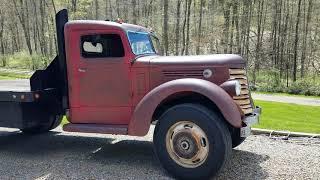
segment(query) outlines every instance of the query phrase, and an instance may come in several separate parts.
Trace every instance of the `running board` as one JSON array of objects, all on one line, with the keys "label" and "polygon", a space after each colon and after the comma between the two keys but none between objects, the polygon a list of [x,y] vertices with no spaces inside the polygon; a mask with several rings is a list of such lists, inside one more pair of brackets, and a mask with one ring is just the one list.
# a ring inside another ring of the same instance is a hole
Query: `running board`
[{"label": "running board", "polygon": [[109,134],[123,135],[127,135],[128,131],[127,131],[128,129],[126,125],[112,125],[94,124],[78,124],[68,123],[63,126],[63,130],[69,132],[73,132],[90,133]]}]

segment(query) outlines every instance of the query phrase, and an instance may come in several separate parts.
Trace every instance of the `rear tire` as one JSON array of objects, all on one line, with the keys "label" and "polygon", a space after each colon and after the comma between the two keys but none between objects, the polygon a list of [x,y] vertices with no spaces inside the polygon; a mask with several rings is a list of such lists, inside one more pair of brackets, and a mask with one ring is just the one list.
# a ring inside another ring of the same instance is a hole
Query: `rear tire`
[{"label": "rear tire", "polygon": [[160,118],[155,128],[153,142],[154,140],[155,150],[160,162],[165,169],[176,178],[183,179],[206,179],[216,175],[230,157],[232,146],[230,132],[227,125],[219,114],[211,111],[202,105],[190,104],[181,104],[168,109]]},{"label": "rear tire", "polygon": [[45,124],[41,124],[37,126],[32,127],[30,128],[20,129],[23,133],[28,134],[38,134],[45,133],[55,128],[60,125],[61,122],[63,118],[63,116],[59,115],[55,115],[57,116],[49,116],[49,119],[47,123]]}]

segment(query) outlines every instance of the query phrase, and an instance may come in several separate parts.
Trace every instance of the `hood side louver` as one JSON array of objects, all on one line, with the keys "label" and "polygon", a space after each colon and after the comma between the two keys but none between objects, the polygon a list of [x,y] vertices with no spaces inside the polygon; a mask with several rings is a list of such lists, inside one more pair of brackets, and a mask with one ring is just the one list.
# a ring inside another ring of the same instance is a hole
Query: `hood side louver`
[{"label": "hood side louver", "polygon": [[163,75],[167,78],[186,78],[190,77],[197,78],[202,78],[203,76],[203,70],[201,69],[197,70],[191,69],[193,70],[183,69],[184,70],[178,69],[180,70],[166,70],[162,71]]}]

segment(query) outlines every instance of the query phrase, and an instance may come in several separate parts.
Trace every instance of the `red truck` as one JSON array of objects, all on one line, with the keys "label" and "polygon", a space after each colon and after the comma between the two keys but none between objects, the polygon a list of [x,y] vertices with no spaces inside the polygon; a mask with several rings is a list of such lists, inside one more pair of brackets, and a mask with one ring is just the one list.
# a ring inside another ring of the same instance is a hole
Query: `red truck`
[{"label": "red truck", "polygon": [[246,73],[246,62],[240,56],[228,54],[200,56],[160,56],[158,52],[159,40],[149,29],[139,26],[120,22],[84,20],[76,21],[68,21],[68,15],[67,10],[63,10],[56,14],[58,49],[58,55],[46,69],[36,71],[30,79],[31,91],[25,92],[4,91],[0,92],[0,126],[20,129],[24,133],[43,133],[55,128],[60,124],[63,116],[67,117],[69,123],[63,126],[63,131],[76,132],[114,134],[136,136],[145,136],[148,132],[151,125],[155,124],[153,139],[156,154],[164,168],[175,177],[185,179],[200,179],[214,176],[223,166],[230,157],[232,148],[238,146],[250,133],[250,126],[258,121],[261,111],[260,107],[255,107],[251,98]]}]

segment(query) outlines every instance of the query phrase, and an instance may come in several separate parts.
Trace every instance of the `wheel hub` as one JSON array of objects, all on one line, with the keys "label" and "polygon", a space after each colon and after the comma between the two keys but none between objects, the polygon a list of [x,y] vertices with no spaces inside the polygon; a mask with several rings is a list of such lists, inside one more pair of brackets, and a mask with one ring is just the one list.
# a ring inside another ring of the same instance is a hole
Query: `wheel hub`
[{"label": "wheel hub", "polygon": [[190,159],[196,155],[199,149],[197,145],[196,139],[193,137],[192,137],[191,133],[187,132],[181,132],[177,133],[172,140],[173,142],[173,147],[178,156],[186,159]]},{"label": "wheel hub", "polygon": [[182,143],[181,141],[181,146],[183,150],[188,150],[190,146],[189,142],[185,141],[183,141]]},{"label": "wheel hub", "polygon": [[209,152],[209,148],[207,136],[201,128],[194,123],[189,121],[181,121],[171,126],[167,133],[166,140],[166,144],[167,150],[170,156],[175,162],[184,167],[190,168],[194,168],[199,166],[205,161],[207,157]]}]

